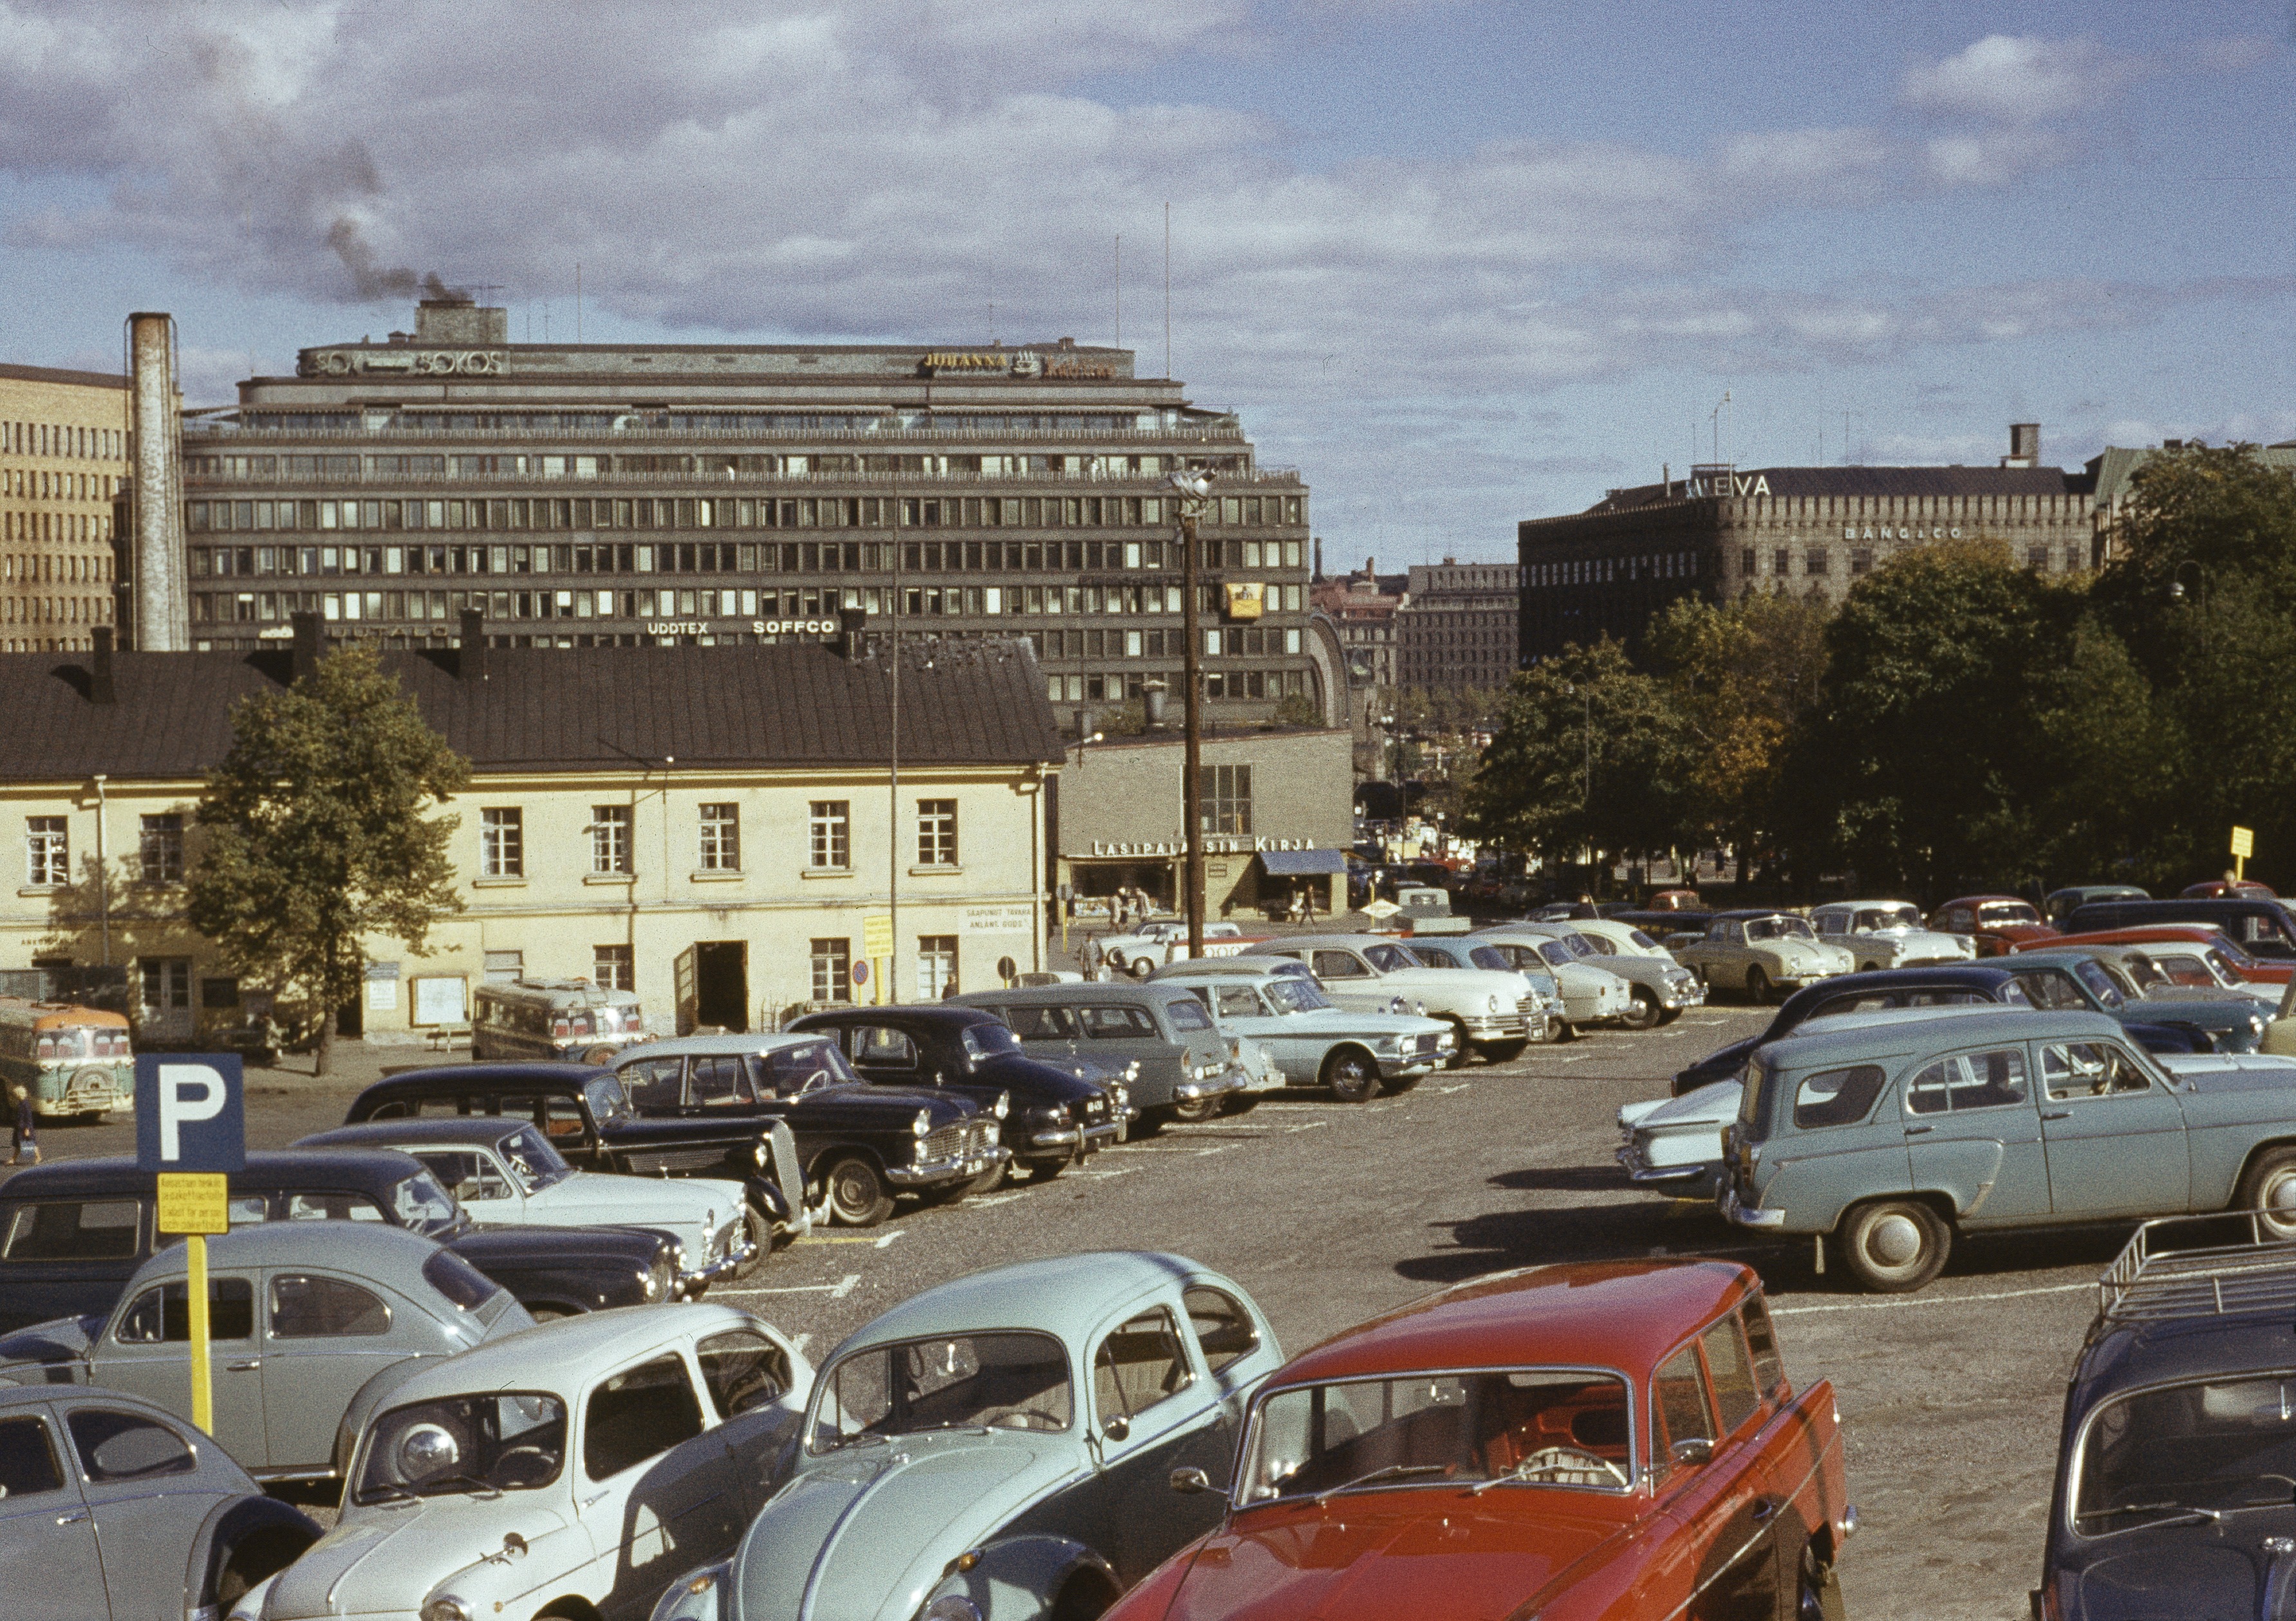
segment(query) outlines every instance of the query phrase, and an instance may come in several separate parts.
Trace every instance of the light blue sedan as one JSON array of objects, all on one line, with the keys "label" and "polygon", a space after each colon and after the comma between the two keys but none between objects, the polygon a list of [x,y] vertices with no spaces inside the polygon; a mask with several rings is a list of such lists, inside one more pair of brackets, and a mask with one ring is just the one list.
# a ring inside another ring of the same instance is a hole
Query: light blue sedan
[{"label": "light blue sedan", "polygon": [[1444,1021],[1410,1016],[1344,1010],[1333,1004],[1312,978],[1275,972],[1243,975],[1186,964],[1160,971],[1159,982],[1184,984],[1205,1002],[1222,1028],[1258,1042],[1268,1053],[1288,1085],[1329,1087],[1342,1102],[1365,1101],[1382,1090],[1406,1090],[1422,1077],[1447,1062],[1456,1048],[1456,1035]]},{"label": "light blue sedan", "polygon": [[1042,1617],[1095,1616],[1165,1558],[1218,1521],[1224,1504],[1218,1493],[1176,1491],[1176,1470],[1226,1481],[1250,1396],[1283,1360],[1266,1319],[1235,1283],[1177,1255],[1109,1252],[1013,1263],[939,1286],[888,1312],[836,1348],[818,1376],[794,1473],[755,1518],[732,1559],[688,1571],[668,1588],[653,1621],[783,1621],[797,1616],[882,1621],[1036,1621]]}]

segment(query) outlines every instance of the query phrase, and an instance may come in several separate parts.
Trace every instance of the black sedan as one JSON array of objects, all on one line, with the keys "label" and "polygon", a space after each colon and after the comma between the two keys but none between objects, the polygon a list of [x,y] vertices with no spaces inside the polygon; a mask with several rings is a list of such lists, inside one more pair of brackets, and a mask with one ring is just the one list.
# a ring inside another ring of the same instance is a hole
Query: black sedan
[{"label": "black sedan", "polygon": [[1042,1181],[1124,1134],[1123,1095],[1029,1056],[1010,1027],[985,1009],[946,1004],[841,1008],[806,1015],[790,1024],[788,1033],[834,1034],[854,1072],[873,1085],[909,1087],[928,1086],[972,1098],[990,1109],[1000,1093],[1011,1098],[1005,1139],[1014,1167]]}]

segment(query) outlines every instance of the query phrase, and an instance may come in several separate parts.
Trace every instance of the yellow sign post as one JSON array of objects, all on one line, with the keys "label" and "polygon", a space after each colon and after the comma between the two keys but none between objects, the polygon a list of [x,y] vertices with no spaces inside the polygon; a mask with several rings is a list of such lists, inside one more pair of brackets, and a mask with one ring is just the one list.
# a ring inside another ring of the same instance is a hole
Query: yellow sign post
[{"label": "yellow sign post", "polygon": [[190,1334],[191,1414],[193,1425],[204,1432],[212,1433],[211,1339],[207,1261],[206,1235],[228,1231],[228,1178],[225,1173],[159,1173],[156,1179],[155,1231],[164,1235],[186,1235],[188,1326]]},{"label": "yellow sign post", "polygon": [[2234,876],[2236,881],[2244,877],[2244,863],[2253,853],[2254,835],[2251,828],[2235,826],[2231,830],[2230,852],[2234,858],[2235,864]]},{"label": "yellow sign post", "polygon": [[895,948],[890,914],[864,914],[863,955],[871,961],[876,985],[875,1003],[882,1004],[891,999],[891,992],[887,983],[887,967]]}]

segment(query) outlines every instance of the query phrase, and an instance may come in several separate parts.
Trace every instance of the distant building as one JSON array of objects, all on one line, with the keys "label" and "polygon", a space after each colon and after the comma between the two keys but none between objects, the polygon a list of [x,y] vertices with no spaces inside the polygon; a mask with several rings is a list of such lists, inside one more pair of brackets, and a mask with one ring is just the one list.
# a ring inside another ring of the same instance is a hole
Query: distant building
[{"label": "distant building", "polygon": [[1441,564],[1412,566],[1407,578],[1407,600],[1397,610],[1398,686],[1449,689],[1504,687],[1518,666],[1518,618],[1521,592],[1521,571],[1511,564],[1461,564],[1447,556]]},{"label": "distant building", "polygon": [[0,364],[0,653],[87,649],[94,626],[116,624],[113,503],[129,471],[128,380],[125,375]]},{"label": "distant building", "polygon": [[1532,662],[1604,636],[1638,644],[1653,613],[1676,597],[1693,595],[1715,602],[1764,589],[1838,602],[1856,580],[1895,554],[1939,541],[1983,536],[2004,541],[2023,565],[2047,573],[2095,567],[2095,474],[2039,466],[2038,427],[2020,424],[2013,429],[2011,452],[1997,467],[1938,466],[1693,467],[1690,478],[1613,491],[1585,513],[1524,521],[1519,526],[1521,654]]},{"label": "distant building", "polygon": [[[2098,567],[2118,555],[2120,530],[2134,488],[2133,475],[2147,461],[2162,451],[2182,449],[2185,441],[2167,439],[2158,449],[2111,447],[2085,465],[2092,492],[2094,536],[2092,556]],[[2261,448],[2255,453],[2264,464],[2296,475],[2296,440]]]},{"label": "distant building", "polygon": [[1343,651],[1351,687],[1390,689],[1397,685],[1397,612],[1407,599],[1407,574],[1379,575],[1375,569],[1375,559],[1366,558],[1365,570],[1317,583],[1311,591],[1312,605],[1333,621]]}]

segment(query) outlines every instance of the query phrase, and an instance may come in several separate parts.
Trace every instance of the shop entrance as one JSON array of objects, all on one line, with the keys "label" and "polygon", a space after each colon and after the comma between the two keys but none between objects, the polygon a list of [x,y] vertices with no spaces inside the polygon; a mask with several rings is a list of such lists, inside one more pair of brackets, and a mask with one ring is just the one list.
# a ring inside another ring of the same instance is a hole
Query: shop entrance
[{"label": "shop entrance", "polygon": [[696,942],[679,955],[675,966],[678,1029],[685,1034],[706,1026],[737,1033],[748,1031],[747,955],[746,941]]}]

